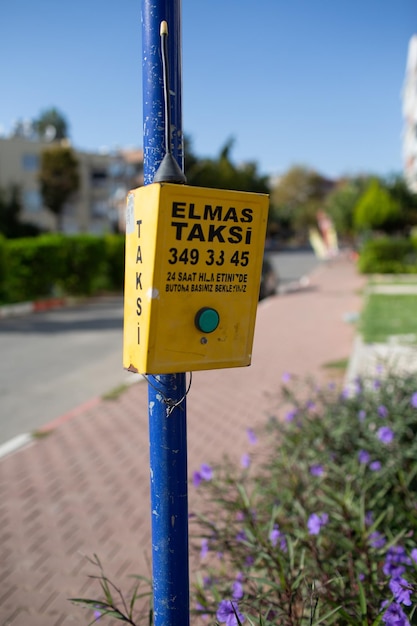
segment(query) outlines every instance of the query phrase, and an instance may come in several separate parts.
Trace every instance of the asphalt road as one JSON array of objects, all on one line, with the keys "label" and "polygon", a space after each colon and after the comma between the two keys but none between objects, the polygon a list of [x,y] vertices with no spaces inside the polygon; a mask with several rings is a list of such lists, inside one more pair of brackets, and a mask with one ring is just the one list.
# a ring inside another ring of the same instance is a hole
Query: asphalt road
[{"label": "asphalt road", "polygon": [[[101,396],[122,384],[138,379],[137,375],[124,371],[122,365],[122,343],[123,303],[121,297],[108,297],[90,300],[82,305],[46,312],[11,318],[0,319],[0,445],[19,435],[32,432],[95,397]],[[271,257],[279,272],[281,285],[295,281],[307,274],[319,264],[311,252],[296,252],[273,253]]]}]

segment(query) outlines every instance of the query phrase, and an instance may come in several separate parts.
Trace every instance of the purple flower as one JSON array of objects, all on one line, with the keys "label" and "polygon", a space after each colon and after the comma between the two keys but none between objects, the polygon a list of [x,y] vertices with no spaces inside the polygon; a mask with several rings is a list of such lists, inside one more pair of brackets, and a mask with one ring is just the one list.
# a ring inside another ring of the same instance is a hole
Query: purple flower
[{"label": "purple flower", "polygon": [[369,468],[370,470],[375,472],[380,470],[381,468],[381,462],[377,460],[370,463]]},{"label": "purple flower", "polygon": [[324,472],[323,466],[319,464],[315,464],[310,467],[310,474],[317,477],[322,476]]},{"label": "purple flower", "polygon": [[202,541],[200,554],[200,558],[203,559],[205,558],[209,551],[209,544],[208,539],[204,538]]},{"label": "purple flower", "polygon": [[213,471],[211,467],[207,464],[202,464],[201,467],[200,472],[203,479],[203,480],[210,481],[213,477]]},{"label": "purple flower", "polygon": [[[389,605],[382,617],[382,621],[389,626],[410,626],[410,624],[407,617],[403,611],[401,605],[394,602]],[[383,606],[385,606],[389,603],[385,602]]]},{"label": "purple flower", "polygon": [[371,546],[372,547],[377,549],[381,548],[385,545],[386,541],[382,534],[377,531],[375,531],[369,535],[369,542]]},{"label": "purple flower", "polygon": [[283,552],[287,552],[287,545],[285,537],[283,533],[279,530],[279,525],[275,524],[269,535],[269,539],[273,547],[276,547],[279,540],[280,548]]},{"label": "purple flower", "polygon": [[232,588],[232,598],[235,600],[240,600],[243,596],[244,595],[242,583],[237,580],[233,583]]},{"label": "purple flower", "polygon": [[96,609],[94,612],[94,617],[95,621],[98,621],[102,616],[103,615],[101,611]]},{"label": "purple flower", "polygon": [[378,437],[382,443],[387,444],[391,443],[394,437],[394,432],[389,427],[385,426],[378,429],[377,434]]},{"label": "purple flower", "polygon": [[398,545],[392,545],[387,551],[383,568],[383,572],[388,576],[392,578],[399,578],[406,570],[405,565],[411,565],[411,559],[407,555],[405,550],[402,546]]},{"label": "purple flower", "polygon": [[297,409],[293,409],[293,410],[288,411],[285,416],[285,420],[289,422],[293,421],[296,416],[298,412]]},{"label": "purple flower", "polygon": [[195,487],[199,486],[203,480],[206,481],[210,481],[213,477],[213,471],[211,467],[207,464],[202,464],[200,470],[193,473],[193,483]]},{"label": "purple flower", "polygon": [[250,444],[255,445],[257,442],[258,441],[253,429],[249,428],[246,430],[248,438]]},{"label": "purple flower", "polygon": [[366,416],[366,411],[362,409],[358,412],[358,418],[361,422],[365,420]]},{"label": "purple flower", "polygon": [[366,526],[371,526],[373,523],[373,515],[372,511],[368,511],[365,515],[365,522]]},{"label": "purple flower", "polygon": [[269,535],[269,539],[273,547],[275,547],[276,546],[281,535],[278,525],[274,525],[274,528],[270,531]]},{"label": "purple flower", "polygon": [[241,541],[247,541],[247,536],[244,530],[242,530],[238,532],[236,536],[236,540],[240,542]]},{"label": "purple flower", "polygon": [[246,453],[242,455],[241,460],[241,466],[246,469],[249,468],[251,462],[250,455]]},{"label": "purple flower", "polygon": [[354,381],[354,387],[355,385],[354,391],[356,395],[360,395],[362,392],[362,382],[360,378],[358,376]]},{"label": "purple flower", "polygon": [[290,382],[291,378],[291,374],[287,372],[284,372],[282,376],[282,381],[283,383],[287,383]]},{"label": "purple flower", "polygon": [[199,616],[205,621],[207,620],[209,616],[208,615],[206,612],[206,607],[199,603],[196,603],[195,607],[197,612],[199,612]]},{"label": "purple flower", "polygon": [[365,450],[360,450],[358,454],[358,457],[359,463],[364,464],[368,464],[368,463],[370,460],[370,453]]},{"label": "purple flower", "polygon": [[373,386],[375,390],[378,390],[381,386],[381,381],[377,379],[375,379],[373,383]]},{"label": "purple flower", "polygon": [[381,418],[386,418],[388,415],[388,410],[384,405],[380,405],[377,410],[378,414]]},{"label": "purple flower", "polygon": [[411,606],[412,603],[410,597],[412,590],[412,588],[408,582],[403,578],[393,578],[389,583],[389,587],[393,594],[395,601],[400,604],[404,604],[406,606]]},{"label": "purple flower", "polygon": [[411,405],[413,408],[417,408],[417,392],[414,392],[411,399]]},{"label": "purple flower", "polygon": [[310,535],[318,535],[322,527],[328,523],[328,514],[324,513],[320,515],[314,513],[310,515],[307,524],[308,529]]},{"label": "purple flower", "polygon": [[220,623],[226,623],[226,626],[238,626],[239,623],[238,620],[242,623],[244,622],[245,618],[240,612],[238,608],[237,602],[233,602],[229,600],[222,600],[219,605],[216,615],[217,619]]},{"label": "purple flower", "polygon": [[348,399],[350,395],[350,391],[347,387],[343,389],[341,393],[341,398],[344,399]]},{"label": "purple flower", "polygon": [[414,548],[411,552],[411,557],[413,561],[417,564],[417,548]]}]

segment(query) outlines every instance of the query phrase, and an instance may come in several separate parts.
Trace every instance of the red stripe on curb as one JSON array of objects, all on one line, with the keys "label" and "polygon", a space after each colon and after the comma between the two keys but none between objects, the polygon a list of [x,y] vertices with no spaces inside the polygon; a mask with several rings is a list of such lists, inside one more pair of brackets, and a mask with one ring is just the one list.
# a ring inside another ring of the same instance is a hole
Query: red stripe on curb
[{"label": "red stripe on curb", "polygon": [[101,401],[101,397],[95,397],[74,409],[53,420],[47,424],[38,429],[39,432],[45,432],[53,430],[60,426],[64,423],[86,411],[98,405]]},{"label": "red stripe on curb", "polygon": [[32,311],[37,312],[48,310],[54,308],[62,307],[66,305],[66,298],[49,298],[51,299],[34,301],[32,305]]}]

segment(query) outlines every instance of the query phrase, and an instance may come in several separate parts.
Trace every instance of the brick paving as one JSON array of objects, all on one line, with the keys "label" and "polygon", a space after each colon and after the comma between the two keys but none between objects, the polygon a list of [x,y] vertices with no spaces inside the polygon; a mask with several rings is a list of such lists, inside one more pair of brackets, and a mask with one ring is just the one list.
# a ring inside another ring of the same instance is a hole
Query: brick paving
[{"label": "brick paving", "polygon": [[[97,573],[87,559],[97,553],[108,576],[123,588],[131,586],[130,574],[150,575],[150,531],[147,384],[139,380],[116,399],[91,402],[44,436],[0,460],[0,626],[63,626],[88,623],[89,613],[67,601],[70,596],[97,596],[95,584],[87,575]],[[350,357],[356,329],[344,320],[347,313],[359,312],[361,305],[360,289],[366,284],[349,259],[343,257],[321,267],[313,273],[306,288],[261,302],[258,310],[252,366],[248,368],[225,369],[194,373],[187,404],[188,436],[188,463],[190,475],[203,462],[216,463],[226,454],[237,460],[248,448],[246,428],[260,426],[276,407],[276,395],[284,372],[321,379],[327,376],[323,364]],[[194,502],[192,486],[189,500],[191,512]]]}]

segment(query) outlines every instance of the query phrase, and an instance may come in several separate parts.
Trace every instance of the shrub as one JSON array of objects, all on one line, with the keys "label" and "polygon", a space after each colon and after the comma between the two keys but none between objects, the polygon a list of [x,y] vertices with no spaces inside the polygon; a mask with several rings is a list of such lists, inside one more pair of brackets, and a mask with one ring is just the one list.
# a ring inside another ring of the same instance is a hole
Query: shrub
[{"label": "shrub", "polygon": [[18,302],[52,296],[58,293],[76,295],[91,295],[103,290],[123,291],[124,259],[124,237],[116,235],[101,237],[90,235],[81,235],[67,236],[56,234],[42,236],[35,238],[27,238],[8,240],[0,237],[0,302]]},{"label": "shrub", "polygon": [[63,253],[62,238],[58,235],[44,235],[37,238],[27,238],[7,240],[7,274],[5,282],[5,294],[8,302],[18,302],[48,296],[52,294],[57,277],[63,274],[65,270],[65,258]]},{"label": "shrub", "polygon": [[413,246],[412,241],[404,238],[392,238],[385,237],[381,238],[368,240],[364,245],[361,251],[358,264],[359,270],[363,273],[413,273],[417,271],[417,249]]},{"label": "shrub", "polygon": [[203,513],[197,516],[195,551],[200,551],[201,565],[193,593],[196,614],[212,618],[207,623],[238,624],[234,610],[250,624],[297,626],[322,624],[355,625],[417,623],[414,613],[417,596],[417,550],[415,533],[417,526],[417,396],[415,379],[388,377],[383,383],[379,378],[367,387],[358,380],[354,394],[311,386],[298,396],[288,385],[283,389],[285,409],[270,421],[267,431],[268,440],[260,453],[244,456],[241,469],[228,465],[216,467],[203,480],[197,475],[196,483],[203,499]]},{"label": "shrub", "polygon": [[[200,563],[191,594],[193,612],[192,623],[265,626],[314,626],[335,624],[339,626],[405,626],[417,623],[417,504],[417,385],[414,377],[397,377],[379,368],[375,380],[356,380],[352,388],[341,391],[330,385],[321,389],[312,383],[299,389],[287,375],[280,405],[263,430],[256,434],[248,428],[250,452],[242,457],[240,468],[226,461],[215,468],[203,463],[193,477],[198,503],[192,547]],[[148,619],[144,613],[133,619],[134,595],[129,604],[118,588],[102,572],[98,579],[103,597],[98,600],[79,598],[75,601],[95,610],[95,620],[108,616],[138,626]]]},{"label": "shrub", "polygon": [[105,235],[106,260],[107,266],[106,272],[108,284],[108,289],[114,291],[123,291],[124,281],[125,253],[125,239],[124,235]]},{"label": "shrub", "polygon": [[357,230],[380,230],[389,229],[398,222],[401,215],[399,204],[381,184],[377,179],[372,179],[366,190],[357,203],[354,210],[354,225]]},{"label": "shrub", "polygon": [[106,271],[107,267],[106,258],[106,246],[104,238],[92,235],[83,234],[85,235],[67,236],[61,239],[64,253],[65,265],[65,271],[59,277],[58,283],[65,293],[73,295],[90,295],[100,290],[106,288]]},{"label": "shrub", "polygon": [[0,303],[5,299],[6,291],[6,286],[5,284],[7,272],[7,242],[5,238],[0,234]]}]

